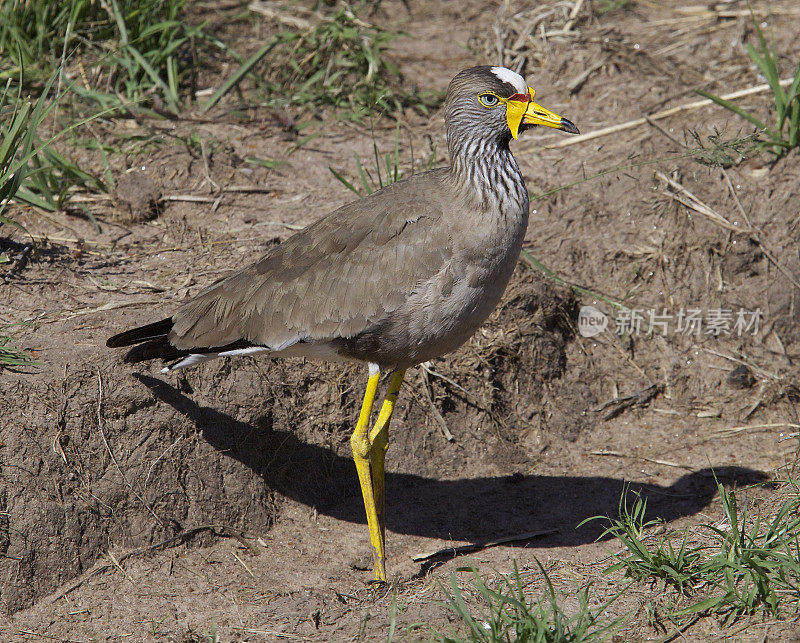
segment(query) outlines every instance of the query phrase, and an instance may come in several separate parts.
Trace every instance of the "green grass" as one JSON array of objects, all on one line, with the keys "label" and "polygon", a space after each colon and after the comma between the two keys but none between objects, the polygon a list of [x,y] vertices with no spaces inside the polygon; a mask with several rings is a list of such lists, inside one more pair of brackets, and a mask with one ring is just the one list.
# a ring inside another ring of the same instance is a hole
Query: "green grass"
[{"label": "green grass", "polygon": [[760,509],[739,508],[736,493],[718,484],[723,516],[721,521],[693,529],[693,535],[686,532],[678,544],[673,544],[672,539],[664,536],[656,538],[650,545],[644,531],[660,522],[646,519],[646,502],[638,493],[629,508],[627,488],[623,493],[618,518],[609,518],[609,524],[601,537],[609,535],[619,538],[627,553],[614,555],[617,561],[606,569],[607,573],[622,570],[625,576],[637,581],[661,581],[664,587],[672,586],[691,603],[688,607],[672,610],[671,616],[676,618],[712,614],[720,616],[727,625],[742,616],[757,614],[776,617],[787,611],[800,613],[800,494],[797,483],[793,481],[785,484],[782,491],[787,497],[773,513],[763,514]]},{"label": "green grass", "polygon": [[701,136],[696,130],[689,130],[688,133],[695,145],[692,149],[694,153],[692,157],[698,163],[711,167],[721,167],[726,168],[738,165],[752,156],[752,152],[758,151],[759,145],[757,133],[729,138],[715,127],[714,133],[707,136],[707,140],[703,141]]},{"label": "green grass", "polygon": [[[700,572],[700,562],[703,558],[702,547],[688,545],[688,539],[684,538],[676,549],[671,540],[663,537],[657,538],[652,545],[648,546],[645,531],[662,523],[658,520],[646,520],[647,500],[635,491],[633,501],[629,504],[629,489],[626,484],[620,499],[618,517],[607,519],[609,524],[604,530],[599,539],[611,536],[619,539],[629,553],[625,555],[618,555],[616,563],[605,569],[606,574],[623,569],[625,576],[637,581],[657,579],[681,592],[692,589],[697,576]],[[602,518],[594,517],[581,522],[579,526]]]},{"label": "green grass", "polygon": [[201,26],[190,26],[180,18],[186,0],[68,0],[61,2],[46,0],[10,0],[0,3],[0,79],[16,77],[25,69],[27,78],[32,85],[44,83],[64,64],[68,63],[73,74],[81,80],[73,85],[76,92],[105,106],[120,103],[123,96],[126,103],[150,102],[156,107],[176,112],[180,99],[182,78],[193,68],[197,44],[210,44],[228,51],[222,43],[204,33]]},{"label": "green grass", "polygon": [[[199,28],[188,26],[178,18],[186,0],[69,0],[63,3],[44,0],[12,0],[0,3],[0,77],[4,85],[0,99],[0,225],[17,225],[6,211],[13,201],[54,213],[68,208],[71,194],[78,188],[107,192],[113,181],[105,148],[96,139],[90,146],[100,154],[105,171],[105,181],[84,170],[54,145],[56,140],[86,123],[123,105],[127,108],[149,101],[154,107],[177,111],[181,78],[191,65],[194,39],[208,39]],[[105,109],[84,119],[71,117],[71,126],[60,125],[56,105],[75,95],[101,103]],[[98,229],[92,213],[85,206],[78,206]]]},{"label": "green grass", "polygon": [[[346,178],[343,173],[329,166],[329,170],[338,181],[360,197],[366,196],[404,178],[406,171],[401,168],[400,157],[400,123],[395,124],[394,144],[392,152],[380,153],[373,133],[373,165],[371,169],[366,166],[358,154],[354,154],[358,176],[356,180],[352,181]],[[421,171],[431,170],[435,162],[435,149],[426,161],[422,163]],[[412,148],[410,163],[410,173],[413,174],[415,170],[415,162]]]},{"label": "green grass", "polygon": [[260,86],[267,106],[280,107],[291,105],[313,110],[332,108],[341,116],[358,122],[374,113],[393,113],[409,106],[424,112],[441,102],[443,95],[439,92],[420,92],[406,87],[402,74],[386,55],[387,47],[399,34],[368,23],[359,18],[349,6],[335,11],[304,30],[285,30],[275,35],[247,60],[217,91],[204,106],[204,110],[211,108],[224,96],[238,87],[245,77],[252,76]]},{"label": "green grass", "polygon": [[[64,93],[54,96],[52,91],[59,75],[56,71],[45,84],[37,97],[24,94],[22,78],[16,82],[11,79],[7,80],[0,96],[0,228],[5,224],[21,227],[10,216],[7,211],[12,202],[22,203],[52,212],[62,210],[67,206],[71,194],[77,187],[105,192],[109,189],[102,180],[83,170],[74,162],[59,152],[52,144],[57,138],[79,126],[80,122],[47,138],[40,132]],[[85,213],[93,220],[90,212]]]},{"label": "green grass", "polygon": [[19,366],[33,366],[37,364],[32,357],[26,352],[14,346],[12,338],[3,332],[8,326],[0,327],[0,366],[12,367]]},{"label": "green grass", "polygon": [[[22,83],[13,84],[11,78],[7,81],[0,97],[0,228],[4,223],[19,226],[5,213],[10,203],[20,197],[24,202],[26,195],[33,194],[30,183],[40,183],[40,178],[35,177],[32,161],[37,155],[38,130],[52,105],[46,97],[55,78],[51,78],[43,93],[38,100],[32,100],[22,95]],[[43,164],[34,162],[36,173],[43,173]]]},{"label": "green grass", "polygon": [[284,166],[288,163],[282,160],[266,158],[252,156],[245,158],[245,162],[250,164],[255,165],[269,169],[273,169]]},{"label": "green grass", "polygon": [[630,10],[635,4],[634,0],[599,0],[595,5],[596,14],[601,16],[618,10]]},{"label": "green grass", "polygon": [[218,636],[216,624],[214,619],[212,618],[211,626],[206,636],[207,643],[218,643]]},{"label": "green grass", "polygon": [[765,78],[772,92],[775,115],[774,126],[770,127],[767,123],[752,113],[727,100],[703,90],[696,90],[699,94],[722,106],[753,124],[766,136],[766,140],[760,142],[760,147],[779,158],[800,146],[800,61],[798,61],[792,80],[787,91],[781,84],[776,51],[769,45],[757,20],[751,9],[751,17],[758,39],[758,49],[747,43],[747,51],[751,61],[755,63]]},{"label": "green grass", "polygon": [[374,173],[365,167],[357,153],[355,157],[359,180],[362,185],[358,186],[344,177],[342,173],[329,166],[329,171],[346,187],[361,198],[401,179],[403,175],[399,165],[399,122],[395,129],[394,151],[381,156],[378,150],[377,144],[373,134]]},{"label": "green grass", "polygon": [[434,632],[433,639],[443,642],[548,641],[592,641],[610,638],[626,618],[600,618],[611,604],[631,589],[632,583],[649,585],[654,597],[650,602],[651,624],[661,628],[664,617],[680,631],[703,617],[713,616],[723,629],[745,616],[786,620],[800,614],[800,483],[792,480],[783,483],[776,499],[768,499],[762,506],[757,503],[741,506],[736,493],[717,483],[722,515],[720,520],[688,529],[681,535],[652,533],[652,529],[661,525],[661,521],[647,518],[647,500],[627,487],[622,492],[617,517],[604,519],[609,523],[600,538],[612,536],[625,548],[604,571],[609,575],[622,570],[625,580],[614,581],[620,590],[602,606],[590,609],[588,584],[577,592],[578,605],[566,610],[544,569],[539,564],[546,588],[539,596],[532,596],[515,564],[514,572],[490,584],[472,566],[457,571],[470,571],[474,576],[465,588],[453,574],[444,603],[457,617],[457,623],[448,633]]},{"label": "green grass", "polygon": [[728,491],[718,483],[724,518],[721,525],[707,524],[702,528],[710,533],[714,544],[710,549],[708,557],[702,564],[701,577],[710,596],[681,612],[723,614],[729,622],[742,615],[760,613],[777,616],[784,610],[800,612],[800,495],[797,483],[791,482],[784,486],[784,491],[789,490],[788,497],[772,515],[764,515],[758,507],[754,513],[746,504],[740,512],[735,491]]},{"label": "green grass", "polygon": [[543,567],[539,564],[546,588],[543,595],[534,598],[527,595],[522,575],[515,562],[513,574],[502,576],[495,590],[489,586],[474,567],[464,568],[457,571],[472,571],[471,589],[476,599],[471,607],[455,575],[451,575],[451,585],[449,589],[442,588],[445,593],[445,604],[458,618],[464,635],[454,631],[447,634],[434,631],[434,640],[444,643],[456,643],[465,641],[490,643],[510,641],[529,642],[590,642],[608,640],[619,624],[618,620],[610,621],[600,617],[617,596],[594,610],[589,607],[589,585],[577,592],[578,605],[577,610],[566,611],[557,597],[551,581]]}]

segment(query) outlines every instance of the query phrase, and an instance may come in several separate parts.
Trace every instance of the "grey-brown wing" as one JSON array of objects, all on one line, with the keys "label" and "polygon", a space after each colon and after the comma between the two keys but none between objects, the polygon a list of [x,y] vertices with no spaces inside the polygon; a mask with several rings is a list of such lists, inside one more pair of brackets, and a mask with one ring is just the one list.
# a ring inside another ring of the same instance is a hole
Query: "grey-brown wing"
[{"label": "grey-brown wing", "polygon": [[438,172],[430,172],[391,186],[366,198],[343,207],[294,235],[272,250],[257,263],[214,284],[185,305],[174,315],[170,343],[181,349],[222,346],[241,340],[278,350],[301,340],[318,340],[353,336],[377,323],[399,307],[414,291],[416,285],[434,275],[445,266],[452,253],[450,230],[443,223],[441,206],[435,197],[441,187]]}]

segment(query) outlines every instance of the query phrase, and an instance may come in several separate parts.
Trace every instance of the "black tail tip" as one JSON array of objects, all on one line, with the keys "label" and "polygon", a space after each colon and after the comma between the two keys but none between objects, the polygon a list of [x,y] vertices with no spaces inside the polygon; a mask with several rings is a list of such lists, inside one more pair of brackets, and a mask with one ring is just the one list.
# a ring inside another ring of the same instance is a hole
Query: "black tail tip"
[{"label": "black tail tip", "polygon": [[117,348],[134,345],[151,340],[165,338],[172,328],[172,317],[122,332],[107,339],[106,344],[107,348]]}]

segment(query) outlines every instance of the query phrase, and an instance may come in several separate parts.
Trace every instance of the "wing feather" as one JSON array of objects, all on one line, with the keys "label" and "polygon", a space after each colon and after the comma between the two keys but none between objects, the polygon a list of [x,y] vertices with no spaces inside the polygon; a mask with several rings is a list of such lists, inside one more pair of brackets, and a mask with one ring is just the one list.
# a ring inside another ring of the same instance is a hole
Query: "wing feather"
[{"label": "wing feather", "polygon": [[453,253],[448,225],[443,225],[442,171],[417,175],[341,208],[299,232],[271,250],[257,263],[212,285],[186,304],[174,315],[170,341],[176,348],[214,347],[242,340],[271,347],[286,346],[301,340],[320,340],[354,336],[375,325],[402,306],[420,282],[430,279],[446,266]]}]

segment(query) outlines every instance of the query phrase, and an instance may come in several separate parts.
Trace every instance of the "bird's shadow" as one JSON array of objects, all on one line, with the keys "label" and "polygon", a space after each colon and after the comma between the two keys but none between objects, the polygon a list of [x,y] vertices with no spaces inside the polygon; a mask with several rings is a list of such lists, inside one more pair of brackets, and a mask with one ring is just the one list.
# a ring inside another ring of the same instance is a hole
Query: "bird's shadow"
[{"label": "bird's shadow", "polygon": [[[623,479],[594,476],[524,476],[470,477],[454,480],[439,480],[411,474],[387,472],[387,528],[394,532],[439,539],[478,542],[539,530],[546,532],[543,536],[510,544],[539,547],[572,546],[595,541],[603,532],[603,521],[591,521],[578,528],[581,522],[594,516],[617,516],[621,497],[625,489],[646,499],[648,518],[660,518],[668,522],[697,513],[708,505],[717,492],[717,483],[753,484],[768,479],[764,473],[743,467],[723,466],[690,472],[668,486],[628,483]],[[210,445],[225,455],[237,460],[259,475],[270,489],[316,509],[320,513],[351,522],[366,523],[353,461],[323,446],[304,443],[291,433],[272,429],[269,421],[254,425],[242,422],[211,408],[201,406],[167,383],[146,375],[134,374],[152,393],[194,422]]]}]

